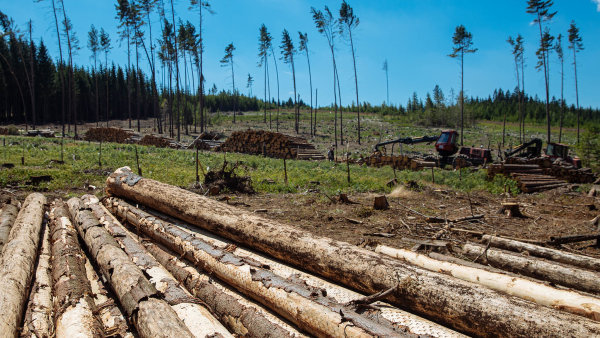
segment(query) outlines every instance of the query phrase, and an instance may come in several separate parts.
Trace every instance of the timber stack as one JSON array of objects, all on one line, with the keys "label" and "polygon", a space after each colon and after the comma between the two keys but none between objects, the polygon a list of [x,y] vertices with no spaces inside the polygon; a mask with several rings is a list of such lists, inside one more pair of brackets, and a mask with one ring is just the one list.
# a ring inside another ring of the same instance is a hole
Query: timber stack
[{"label": "timber stack", "polygon": [[399,155],[391,156],[377,153],[368,157],[359,159],[356,163],[375,167],[390,166],[393,168],[400,170],[409,170],[418,171],[426,168],[437,167],[437,163],[429,159],[421,157],[417,157],[410,155]]},{"label": "timber stack", "polygon": [[296,137],[274,132],[259,130],[247,130],[245,131],[236,131],[221,145],[215,149],[216,151],[227,152],[233,152],[260,155],[276,158],[280,158],[310,160],[325,160],[324,155],[318,152],[315,147],[304,138]]},{"label": "timber stack", "polygon": [[146,135],[137,142],[138,144],[148,146],[153,146],[161,148],[166,148],[179,149],[181,145],[174,140],[170,138],[159,135],[153,135],[149,134],[151,135]]},{"label": "timber stack", "polygon": [[95,128],[90,128],[84,135],[84,140],[94,142],[102,142],[125,143],[131,143],[131,139],[135,134],[133,130],[124,129],[111,127],[97,127]]},{"label": "timber stack", "polygon": [[516,174],[521,175],[537,175],[543,178],[551,177],[551,178],[562,182],[575,183],[593,183],[597,178],[590,168],[584,168],[578,169],[571,165],[566,163],[557,161],[553,162],[546,158],[538,159],[510,159],[504,162],[492,164],[488,167],[488,177],[492,178],[499,173],[509,177]]}]

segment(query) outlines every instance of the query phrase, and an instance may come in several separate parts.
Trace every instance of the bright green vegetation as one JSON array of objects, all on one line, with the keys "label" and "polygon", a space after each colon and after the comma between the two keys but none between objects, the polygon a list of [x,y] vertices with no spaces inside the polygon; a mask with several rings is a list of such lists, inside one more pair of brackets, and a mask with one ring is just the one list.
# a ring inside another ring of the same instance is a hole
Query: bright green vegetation
[{"label": "bright green vegetation", "polygon": [[[60,159],[60,140],[54,139],[33,138],[6,136],[6,147],[0,143],[0,162],[16,164],[14,168],[0,170],[0,186],[17,186],[23,189],[36,189],[65,192],[80,191],[88,184],[101,188],[110,172],[121,166],[129,166],[135,170],[135,145],[111,144],[102,144],[102,167],[98,165],[99,143],[64,141],[64,164],[55,163]],[[393,170],[389,167],[378,168],[350,165],[351,183],[347,182],[347,166],[324,161],[318,162],[288,160],[287,164],[288,172],[288,186],[284,183],[283,160],[250,155],[200,152],[199,161],[204,170],[222,166],[224,157],[229,162],[242,162],[238,174],[251,176],[255,189],[260,193],[302,193],[312,189],[317,189],[327,194],[365,192],[388,192],[392,189],[385,184],[395,177]],[[137,146],[143,176],[182,187],[190,187],[195,182],[195,152],[191,150],[176,150],[142,146]],[[503,179],[499,177],[491,181],[486,180],[485,171],[463,170],[462,175],[456,171],[434,169],[435,183],[463,191],[482,190],[500,194],[505,191],[505,185],[514,193],[518,192],[514,181]],[[432,175],[430,170],[420,172],[396,171],[397,179],[401,182],[413,180],[423,184],[432,180]],[[27,184],[31,176],[51,175],[51,182],[42,182],[36,187]],[[20,165],[24,148],[25,150],[25,166]],[[200,178],[201,182],[203,178],[201,169]]]}]

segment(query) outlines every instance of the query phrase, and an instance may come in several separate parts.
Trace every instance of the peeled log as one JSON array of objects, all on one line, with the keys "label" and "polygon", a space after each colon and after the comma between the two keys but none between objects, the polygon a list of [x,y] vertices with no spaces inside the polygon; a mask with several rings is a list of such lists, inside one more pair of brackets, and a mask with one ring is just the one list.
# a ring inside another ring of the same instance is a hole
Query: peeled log
[{"label": "peeled log", "polygon": [[490,288],[499,291],[525,299],[533,301],[539,304],[570,312],[596,320],[600,320],[600,299],[568,290],[563,290],[551,287],[545,284],[503,274],[490,272],[480,269],[437,260],[428,257],[411,251],[378,245],[375,251],[433,271],[445,273],[460,279],[479,284]]},{"label": "peeled log", "polygon": [[158,293],[142,272],[129,258],[114,239],[99,222],[89,209],[85,208],[77,198],[72,198],[68,202],[70,212],[80,236],[84,241],[90,253],[97,263],[105,279],[108,280],[126,314],[131,317],[139,335],[143,337],[166,337],[190,338],[194,337],[174,311],[165,301],[157,299]]},{"label": "peeled log", "polygon": [[85,255],[79,244],[77,232],[71,221],[66,207],[62,201],[56,201],[50,213],[50,224],[52,236],[52,258],[54,289],[54,303],[56,323],[56,337],[68,337],[72,336],[85,337],[100,337],[104,334],[100,321],[94,314],[96,310],[95,304],[91,296],[92,292],[90,284],[87,278],[85,266]]},{"label": "peeled log", "polygon": [[51,337],[54,332],[54,324],[52,307],[52,281],[50,261],[51,254],[50,247],[50,230],[48,225],[43,225],[43,230],[41,249],[36,270],[34,282],[29,298],[29,302],[25,316],[21,337]]},{"label": "peeled log", "polygon": [[134,239],[130,232],[124,229],[120,222],[106,210],[95,196],[86,195],[81,198],[84,204],[90,208],[94,214],[116,240],[134,263],[148,276],[150,281],[161,294],[162,298],[169,304],[192,333],[199,338],[210,336],[233,337],[209,311],[198,303],[194,297],[180,285],[178,281],[152,256],[145,249],[138,241]]},{"label": "peeled log", "polygon": [[482,262],[487,263],[494,267],[546,281],[583,291],[600,294],[600,274],[595,272],[575,268],[561,265],[530,257],[525,257],[514,253],[510,253],[495,249],[486,249],[478,245],[466,244],[462,247],[464,255],[472,259],[479,257]]},{"label": "peeled log", "polygon": [[414,267],[349,244],[317,236],[290,226],[247,213],[233,207],[175,187],[135,175],[127,168],[120,168],[107,179],[107,193],[124,197],[183,220],[238,243],[242,243],[288,263],[343,284],[367,294],[372,294],[395,287],[401,281],[400,287],[386,299],[401,307],[436,320],[461,331],[480,336],[500,335],[509,336],[538,336],[542,335],[587,336],[600,334],[600,328],[596,322],[569,314],[546,308],[533,303],[485,289],[455,278]]},{"label": "peeled log", "polygon": [[22,319],[35,264],[38,253],[38,246],[46,199],[41,193],[32,193],[26,199],[15,221],[11,234],[11,239],[3,249],[3,255],[0,259],[0,332],[8,337],[16,336]]},{"label": "peeled log", "polygon": [[550,260],[575,266],[600,272],[600,259],[582,255],[574,254],[559,250],[543,247],[528,243],[488,235],[484,235],[482,238],[485,244],[489,242],[491,246],[499,248],[522,253],[525,252],[533,256],[544,258]]},{"label": "peeled log", "polygon": [[2,209],[0,216],[0,258],[2,255],[2,250],[4,246],[8,241],[10,232],[13,225],[17,216],[19,210],[17,206],[11,203],[7,203]]},{"label": "peeled log", "polygon": [[109,209],[149,237],[181,255],[203,270],[213,275],[245,295],[259,302],[311,334],[320,337],[340,337],[405,336],[399,332],[395,332],[389,322],[381,324],[360,315],[352,309],[334,301],[322,289],[310,287],[295,278],[284,278],[272,272],[269,268],[252,259],[238,256],[202,240],[171,224],[151,216],[136,208],[130,208],[112,199],[106,199],[105,203]]}]

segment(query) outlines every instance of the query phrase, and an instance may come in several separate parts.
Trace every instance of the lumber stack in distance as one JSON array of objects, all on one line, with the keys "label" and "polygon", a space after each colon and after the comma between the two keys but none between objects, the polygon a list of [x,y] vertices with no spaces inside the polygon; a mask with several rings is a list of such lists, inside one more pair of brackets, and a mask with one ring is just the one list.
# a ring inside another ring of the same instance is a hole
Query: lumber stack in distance
[{"label": "lumber stack in distance", "polygon": [[96,127],[88,129],[84,135],[84,140],[94,142],[102,142],[125,143],[130,143],[129,141],[134,134],[133,130],[128,130],[119,128],[111,127]]},{"label": "lumber stack in distance", "polygon": [[600,326],[592,320],[548,308],[514,297],[503,294],[445,275],[429,271],[391,259],[359,247],[319,236],[276,221],[269,220],[233,207],[170,185],[137,176],[127,167],[116,170],[107,180],[107,193],[133,201],[193,224],[203,229],[247,246],[283,261],[367,294],[372,294],[385,290],[396,288],[385,300],[422,316],[426,316],[457,330],[479,336],[501,335],[512,336],[550,335],[575,336],[600,335]]},{"label": "lumber stack in distance", "polygon": [[324,155],[318,152],[315,147],[304,138],[296,137],[274,132],[259,130],[249,130],[243,131],[236,131],[221,145],[215,148],[216,151],[227,152],[233,152],[268,156],[266,157],[293,159],[312,160],[325,160]]},{"label": "lumber stack in distance", "polygon": [[600,299],[572,291],[554,288],[543,283],[496,272],[490,272],[485,270],[444,261],[437,260],[421,254],[406,250],[394,248],[382,245],[375,247],[375,252],[381,253],[433,271],[446,273],[460,279],[483,285],[492,289],[532,301],[542,305],[569,312],[600,321]]},{"label": "lumber stack in distance", "polygon": [[119,245],[88,208],[84,206],[78,198],[72,198],[67,202],[73,223],[103,275],[110,284],[127,316],[131,317],[140,337],[194,337],[172,308],[163,300],[158,298],[158,292],[143,273],[129,258]]},{"label": "lumber stack in distance", "polygon": [[33,274],[34,267],[38,254],[38,248],[46,198],[41,193],[32,193],[26,198],[13,226],[9,237],[9,241],[3,248],[3,255],[0,259],[0,332],[8,337],[16,336],[21,323]]},{"label": "lumber stack in distance", "polygon": [[569,183],[577,183],[581,184],[588,183],[593,183],[597,178],[590,168],[576,168],[572,165],[563,161],[557,160],[553,162],[548,158],[507,158],[504,162],[492,164],[488,168],[488,176],[492,177],[498,174],[502,174],[509,177],[513,174],[543,175],[550,176],[558,180],[565,181]]}]

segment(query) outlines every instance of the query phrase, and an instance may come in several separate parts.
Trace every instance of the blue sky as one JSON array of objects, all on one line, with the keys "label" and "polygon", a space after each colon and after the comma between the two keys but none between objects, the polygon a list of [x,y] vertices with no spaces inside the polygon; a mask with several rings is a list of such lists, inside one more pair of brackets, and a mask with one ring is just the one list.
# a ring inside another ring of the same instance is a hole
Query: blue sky
[{"label": "blue sky", "polygon": [[[526,0],[493,1],[489,0],[349,0],[361,23],[354,34],[357,59],[360,99],[376,104],[382,103],[386,97],[385,74],[381,67],[387,58],[389,65],[391,103],[405,105],[414,91],[422,98],[438,83],[448,98],[452,89],[457,93],[460,87],[459,63],[447,56],[452,48],[451,38],[456,26],[463,24],[473,35],[474,46],[479,49],[477,53],[467,56],[465,62],[465,90],[468,95],[487,97],[497,88],[512,89],[516,86],[514,63],[506,38],[521,33],[525,40],[525,90],[532,95],[545,96],[543,73],[535,71],[535,55],[540,33],[532,23],[532,16],[525,12]],[[274,47],[279,47],[282,29],[288,29],[297,44],[297,31],[308,32],[314,88],[318,88],[319,105],[333,102],[331,59],[326,40],[316,30],[310,14],[311,5],[321,10],[326,5],[337,15],[341,1],[318,0],[211,0],[215,14],[206,16],[204,26],[205,48],[205,75],[208,87],[231,88],[230,70],[219,65],[226,44],[233,42],[237,49],[234,56],[237,88],[247,93],[246,80],[248,72],[255,78],[253,94],[263,97],[263,72],[257,65],[259,26],[264,23],[274,37]],[[554,9],[559,12],[550,24],[551,33],[566,36],[570,21],[574,20],[580,29],[585,49],[577,55],[580,105],[600,108],[599,82],[600,70],[598,62],[600,54],[600,0],[555,0]],[[91,65],[90,53],[86,46],[87,34],[91,24],[109,31],[114,48],[109,56],[110,60],[122,65],[127,64],[126,45],[117,41],[116,1],[99,0],[64,0],[67,12],[72,21],[82,47],[75,60],[78,65]],[[24,30],[29,19],[33,19],[34,39],[43,38],[55,59],[59,55],[49,0],[37,4],[32,0],[0,0],[0,8]],[[343,104],[354,102],[354,81],[349,43],[338,39],[336,53],[340,75]],[[567,49],[565,36],[565,98],[569,104],[576,102],[571,50]],[[298,92],[305,101],[309,99],[308,73],[305,55],[299,55],[296,61]],[[560,97],[560,64],[553,53],[550,65],[551,96]],[[282,100],[293,93],[291,69],[279,61]],[[197,13],[188,10],[189,0],[175,0],[176,15],[197,25]],[[153,33],[156,38],[160,26],[156,14],[153,18]],[[274,69],[271,64],[271,93],[276,95]]]}]

